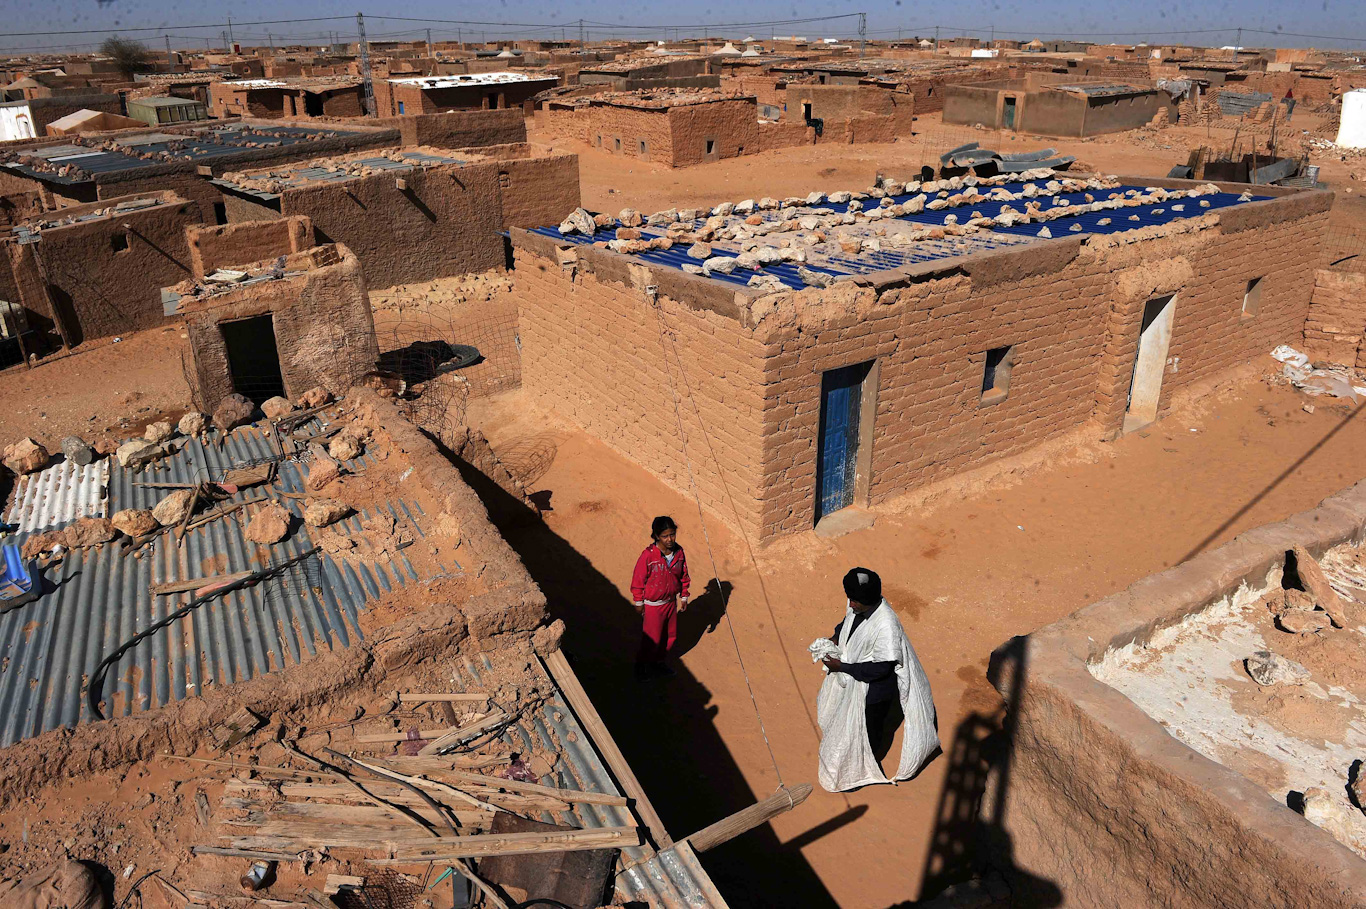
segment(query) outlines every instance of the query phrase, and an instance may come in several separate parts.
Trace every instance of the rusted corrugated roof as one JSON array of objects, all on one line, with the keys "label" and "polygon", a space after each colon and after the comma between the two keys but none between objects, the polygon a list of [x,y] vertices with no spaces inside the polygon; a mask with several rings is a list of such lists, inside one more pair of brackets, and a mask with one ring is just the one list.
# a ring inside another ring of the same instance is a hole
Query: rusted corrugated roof
[{"label": "rusted corrugated roof", "polygon": [[6,524],[17,525],[16,533],[24,535],[65,526],[80,518],[108,516],[106,494],[109,472],[109,459],[101,459],[82,468],[73,462],[63,460],[39,472],[22,477],[17,481],[5,519]]}]

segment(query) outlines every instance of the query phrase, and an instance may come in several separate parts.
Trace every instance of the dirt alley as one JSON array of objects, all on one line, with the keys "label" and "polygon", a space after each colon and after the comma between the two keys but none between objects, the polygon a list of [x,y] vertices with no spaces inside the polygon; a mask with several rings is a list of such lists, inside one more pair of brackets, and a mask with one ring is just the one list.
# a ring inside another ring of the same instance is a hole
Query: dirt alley
[{"label": "dirt alley", "polygon": [[[945,752],[915,781],[840,796],[817,790],[802,808],[705,856],[705,863],[733,905],[887,907],[918,898],[929,865],[933,876],[963,844],[963,829],[935,823],[973,799],[976,762],[951,755],[975,752],[979,736],[995,728],[999,700],[983,677],[990,651],[1012,635],[1028,632],[1241,531],[1306,509],[1362,477],[1358,453],[1366,442],[1366,424],[1347,406],[1252,378],[1238,379],[1198,403],[1116,443],[1088,444],[1017,482],[994,484],[925,509],[879,515],[874,528],[829,541],[806,533],[759,550],[757,575],[739,536],[713,517],[707,523],[739,643],[784,781],[815,783],[814,702],[822,677],[805,651],[812,638],[829,634],[844,609],[839,577],[856,563],[876,569],[932,680]],[[585,684],[674,836],[683,836],[773,791],[777,784],[726,626],[713,590],[700,598],[685,616],[680,633],[684,672],[665,682],[637,685],[630,676],[638,625],[627,598],[629,575],[653,515],[666,512],[678,518],[698,594],[712,571],[694,504],[595,440],[555,423],[516,392],[475,403],[470,411],[506,462],[550,508],[543,525],[495,510],[504,530],[571,629],[565,641]],[[956,783],[940,802],[951,770]]]}]

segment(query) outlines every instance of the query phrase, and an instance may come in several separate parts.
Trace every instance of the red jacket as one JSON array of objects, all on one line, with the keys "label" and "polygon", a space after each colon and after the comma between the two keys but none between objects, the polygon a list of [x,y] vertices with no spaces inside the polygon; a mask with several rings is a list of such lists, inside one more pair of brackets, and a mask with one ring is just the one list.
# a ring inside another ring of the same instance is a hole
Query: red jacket
[{"label": "red jacket", "polygon": [[631,583],[632,600],[637,603],[648,601],[659,603],[668,601],[679,595],[688,597],[690,580],[685,557],[682,547],[675,547],[672,562],[668,562],[656,544],[651,544],[641,553],[634,570]]}]

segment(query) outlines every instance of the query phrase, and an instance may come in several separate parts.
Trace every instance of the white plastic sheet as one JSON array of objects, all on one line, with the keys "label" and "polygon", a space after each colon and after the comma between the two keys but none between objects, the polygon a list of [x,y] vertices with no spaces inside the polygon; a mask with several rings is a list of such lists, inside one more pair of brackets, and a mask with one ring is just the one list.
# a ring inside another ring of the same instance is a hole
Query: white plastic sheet
[{"label": "white plastic sheet", "polygon": [[1297,388],[1312,396],[1328,395],[1349,400],[1354,404],[1360,403],[1360,395],[1366,395],[1366,387],[1353,386],[1351,370],[1344,366],[1333,366],[1317,369],[1311,368],[1307,355],[1287,345],[1280,345],[1272,351],[1271,356],[1283,364],[1283,375]]}]

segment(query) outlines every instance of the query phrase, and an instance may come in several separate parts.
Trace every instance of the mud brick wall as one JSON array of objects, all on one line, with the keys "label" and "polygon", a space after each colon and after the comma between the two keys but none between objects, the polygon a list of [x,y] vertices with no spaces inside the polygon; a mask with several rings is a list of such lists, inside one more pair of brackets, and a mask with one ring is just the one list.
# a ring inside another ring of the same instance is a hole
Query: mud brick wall
[{"label": "mud brick wall", "polygon": [[775,149],[814,144],[816,140],[814,129],[799,122],[782,121],[784,122],[761,122],[759,125],[760,149],[764,151]]},{"label": "mud brick wall", "polygon": [[714,282],[696,280],[681,272],[655,274],[673,286],[660,285],[658,301],[668,328],[668,343],[661,341],[659,318],[644,289],[656,279],[624,257],[605,253],[570,268],[556,263],[553,250],[524,245],[515,230],[516,279],[514,286],[522,342],[523,386],[534,398],[682,492],[691,494],[670,386],[679,386],[688,456],[704,505],[731,525],[737,523],[728,498],[733,497],[743,528],[752,535],[758,530],[762,445],[763,346],[733,317],[705,307],[733,305],[733,291]]},{"label": "mud brick wall", "polygon": [[320,184],[288,190],[281,198],[281,214],[306,216],[311,219],[319,241],[344,243],[364,265],[368,285],[378,288],[491,269],[504,265],[498,173],[495,162],[465,165],[451,164],[415,169],[397,174],[383,173],[338,183]]},{"label": "mud brick wall", "polygon": [[1361,543],[1366,525],[1366,488],[1359,484],[1327,499],[1317,509],[1244,533],[1225,545],[1137,583],[1031,635],[1009,641],[994,652],[988,677],[1007,701],[1013,733],[1008,764],[993,769],[982,805],[1000,805],[1000,817],[990,818],[991,854],[1009,857],[1010,868],[1002,868],[1019,905],[1051,904],[1040,891],[1061,890],[1067,907],[1166,906],[1219,909],[1238,902],[1276,909],[1345,909],[1366,904],[1366,866],[1357,855],[1240,774],[1195,752],[1116,690],[1096,679],[1087,669],[1110,650],[1151,640],[1153,635],[1242,591],[1246,596],[1281,581],[1287,551],[1300,544],[1317,556],[1342,542]]},{"label": "mud brick wall", "polygon": [[283,217],[278,207],[273,206],[255,198],[233,192],[223,193],[225,223],[232,224],[279,219]]},{"label": "mud brick wall", "polygon": [[400,118],[399,125],[402,146],[430,146],[442,148],[466,148],[525,143],[527,139],[525,119],[520,110],[507,109],[486,111],[460,111]]},{"label": "mud brick wall", "polygon": [[[38,313],[51,312],[64,324],[73,343],[154,327],[165,322],[159,290],[191,277],[191,259],[185,229],[201,223],[197,207],[171,193],[163,193],[163,203],[143,210],[116,213],[86,222],[43,230],[36,250],[47,272],[47,298],[25,299],[24,305]],[[113,199],[67,210],[76,214],[87,208],[102,208],[120,201]],[[33,286],[41,290],[42,281],[34,281]]]},{"label": "mud brick wall", "polygon": [[584,141],[595,144],[589,134],[592,122],[592,116],[578,109],[542,108],[535,111],[534,122],[538,140],[564,139],[574,141]]},{"label": "mud brick wall", "polygon": [[245,222],[225,225],[197,226],[188,229],[187,236],[190,251],[192,272],[197,279],[221,267],[232,267],[258,262],[301,251],[314,246],[312,225],[308,217],[297,216],[272,220]]},{"label": "mud brick wall", "polygon": [[1304,327],[1304,350],[1312,361],[1323,360],[1346,366],[1366,367],[1366,352],[1360,343],[1366,331],[1366,274],[1319,269],[1315,273],[1313,296]]},{"label": "mud brick wall", "polygon": [[[576,114],[586,119],[584,135],[589,144],[611,153],[667,164],[674,160],[673,133],[668,110],[639,109],[605,105],[594,105]],[[641,155],[640,144],[645,142],[645,154]]]},{"label": "mud brick wall", "polygon": [[[735,99],[695,105],[678,106],[671,109],[669,119],[672,136],[672,151],[671,166],[680,167],[718,159],[758,153],[760,146],[758,127],[757,105],[753,99]],[[714,141],[713,151],[709,156],[707,149],[707,140]]]},{"label": "mud brick wall", "polygon": [[557,224],[580,205],[579,165],[577,155],[568,154],[543,157],[532,157],[497,161],[497,177],[501,200],[501,227],[532,227]]},{"label": "mud brick wall", "polygon": [[192,391],[196,405],[209,413],[234,389],[221,323],[272,314],[282,376],[287,396],[294,399],[320,384],[339,397],[376,364],[379,354],[366,284],[358,259],[342,246],[327,245],[292,255],[286,270],[309,268],[302,276],[259,284],[196,302],[187,302],[184,318],[196,383]]},{"label": "mud brick wall", "polygon": [[128,171],[130,177],[126,179],[97,179],[95,199],[106,200],[133,194],[171,191],[194,204],[202,221],[206,223],[216,223],[215,205],[222,202],[222,193],[205,178],[196,174],[193,168],[187,165],[176,165],[160,173],[137,176],[139,169]]},{"label": "mud brick wall", "polygon": [[342,118],[364,116],[363,87],[357,87],[323,93],[323,116]]}]

